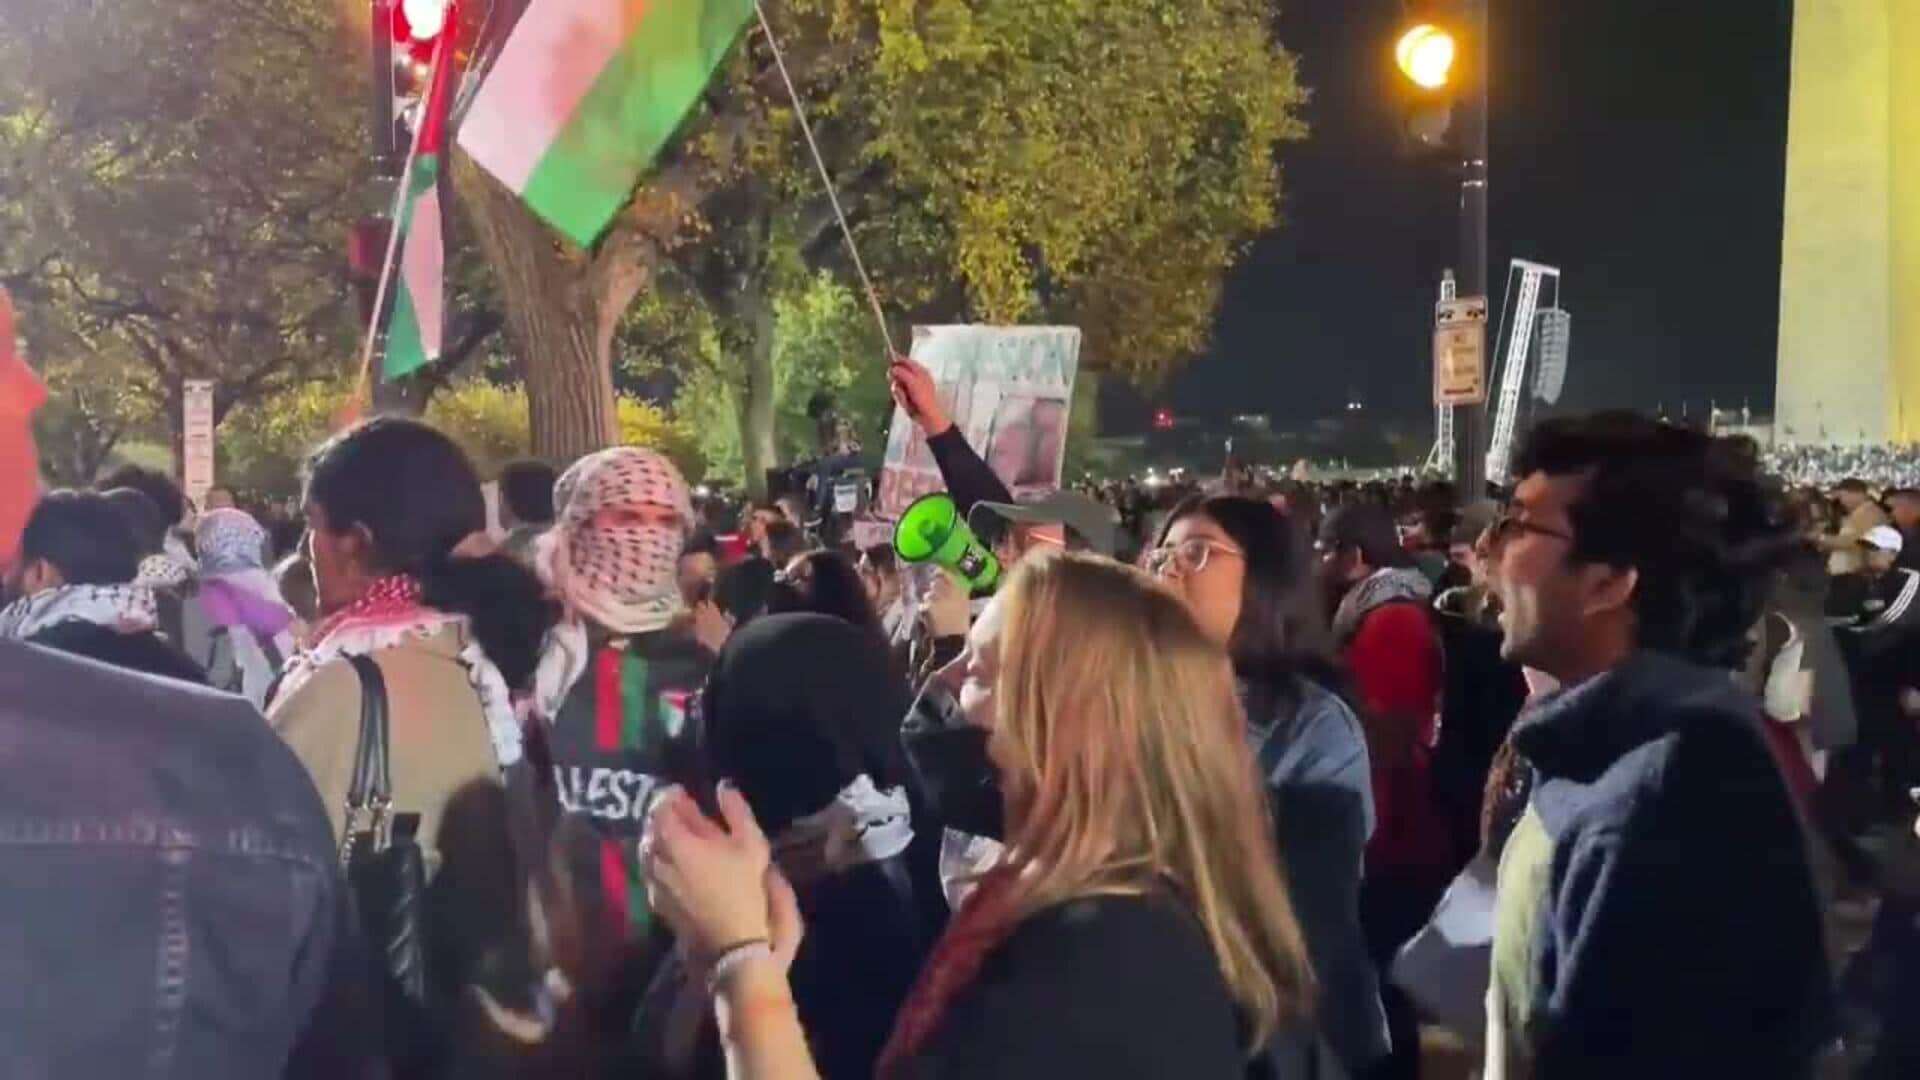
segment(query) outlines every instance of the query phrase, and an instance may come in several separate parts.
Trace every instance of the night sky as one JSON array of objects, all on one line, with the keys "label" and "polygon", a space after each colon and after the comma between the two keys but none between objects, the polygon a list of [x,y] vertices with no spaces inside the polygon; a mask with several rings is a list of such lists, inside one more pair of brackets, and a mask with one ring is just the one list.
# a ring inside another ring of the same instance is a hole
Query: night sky
[{"label": "night sky", "polygon": [[[1772,407],[1791,26],[1791,0],[1493,0],[1490,282],[1496,309],[1510,257],[1532,258],[1564,269],[1564,302],[1575,318],[1565,406],[1691,404]],[[1205,416],[1260,407],[1282,424],[1336,413],[1354,393],[1377,415],[1430,419],[1430,326],[1438,277],[1456,256],[1458,184],[1452,164],[1408,150],[1391,46],[1403,17],[1403,0],[1284,0],[1277,27],[1314,95],[1306,113],[1313,135],[1284,151],[1284,228],[1260,240],[1231,276],[1212,351],[1170,384],[1164,398],[1180,412]]]}]

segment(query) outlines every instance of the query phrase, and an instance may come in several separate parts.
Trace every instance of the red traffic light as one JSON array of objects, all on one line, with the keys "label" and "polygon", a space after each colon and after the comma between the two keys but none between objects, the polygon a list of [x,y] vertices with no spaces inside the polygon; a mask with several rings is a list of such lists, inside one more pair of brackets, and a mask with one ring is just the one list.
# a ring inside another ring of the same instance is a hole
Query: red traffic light
[{"label": "red traffic light", "polygon": [[451,0],[387,0],[393,38],[398,43],[415,48],[428,47],[450,25],[453,6]]},{"label": "red traffic light", "polygon": [[1175,425],[1175,419],[1170,409],[1161,408],[1154,411],[1152,423],[1155,430],[1163,431],[1172,430]]}]

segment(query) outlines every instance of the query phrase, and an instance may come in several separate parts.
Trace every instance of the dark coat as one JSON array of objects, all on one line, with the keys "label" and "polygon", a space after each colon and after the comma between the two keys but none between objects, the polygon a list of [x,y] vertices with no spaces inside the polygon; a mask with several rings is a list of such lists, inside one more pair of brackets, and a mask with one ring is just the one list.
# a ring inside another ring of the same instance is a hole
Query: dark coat
[{"label": "dark coat", "polygon": [[313,1075],[348,1080],[378,1075],[369,1060],[365,954],[355,936],[328,821],[307,771],[243,700],[10,641],[0,644],[0,881],[0,986],[11,988],[0,1010],[0,1053],[7,1075],[102,1079],[132,1076],[213,1080]]},{"label": "dark coat", "polygon": [[1098,1077],[1108,1080],[1238,1080],[1246,1071],[1234,1005],[1204,934],[1192,916],[1163,898],[1113,896],[1077,900],[1031,915],[985,958],[977,978],[951,1001],[939,1025],[903,1070],[917,1080],[1056,1080],[1061,1077]]},{"label": "dark coat", "polygon": [[94,660],[126,670],[204,686],[206,682],[205,672],[188,656],[153,631],[124,633],[92,623],[74,620],[52,626],[30,638],[30,643]]},{"label": "dark coat", "polygon": [[1514,729],[1513,742],[1537,776],[1523,819],[1507,841],[1500,865],[1489,1015],[1505,1028],[1495,1052],[1532,1063],[1541,1077],[1804,1077],[1833,1030],[1833,1000],[1820,911],[1806,839],[1784,781],[1759,733],[1760,706],[1725,673],[1644,652],[1611,671],[1536,704]]}]

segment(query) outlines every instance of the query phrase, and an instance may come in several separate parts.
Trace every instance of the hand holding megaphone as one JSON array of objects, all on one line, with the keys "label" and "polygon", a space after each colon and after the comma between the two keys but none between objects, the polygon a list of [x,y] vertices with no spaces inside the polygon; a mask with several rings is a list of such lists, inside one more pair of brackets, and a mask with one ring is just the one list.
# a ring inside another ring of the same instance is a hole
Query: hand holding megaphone
[{"label": "hand holding megaphone", "polygon": [[922,603],[921,615],[929,633],[934,639],[962,637],[968,634],[971,624],[972,608],[967,586],[949,572],[941,571],[936,573],[928,595]]}]

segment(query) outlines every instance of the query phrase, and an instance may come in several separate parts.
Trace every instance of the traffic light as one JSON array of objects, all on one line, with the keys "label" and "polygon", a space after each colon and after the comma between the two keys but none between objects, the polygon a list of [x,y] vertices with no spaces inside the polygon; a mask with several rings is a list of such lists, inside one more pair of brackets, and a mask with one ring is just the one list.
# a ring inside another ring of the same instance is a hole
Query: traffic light
[{"label": "traffic light", "polygon": [[1429,23],[1418,23],[1405,32],[1396,45],[1396,61],[1403,74],[1420,88],[1436,90],[1447,86],[1457,54],[1457,43],[1452,34],[1443,28]]},{"label": "traffic light", "polygon": [[1410,5],[1402,33],[1394,41],[1393,57],[1407,95],[1407,135],[1427,149],[1448,149],[1454,126],[1453,106],[1462,82],[1467,43],[1462,40],[1457,2],[1446,0],[1427,0]]},{"label": "traffic light", "polygon": [[396,0],[390,4],[392,39],[403,46],[419,60],[429,60],[434,42],[448,26],[451,6],[450,0]]}]

